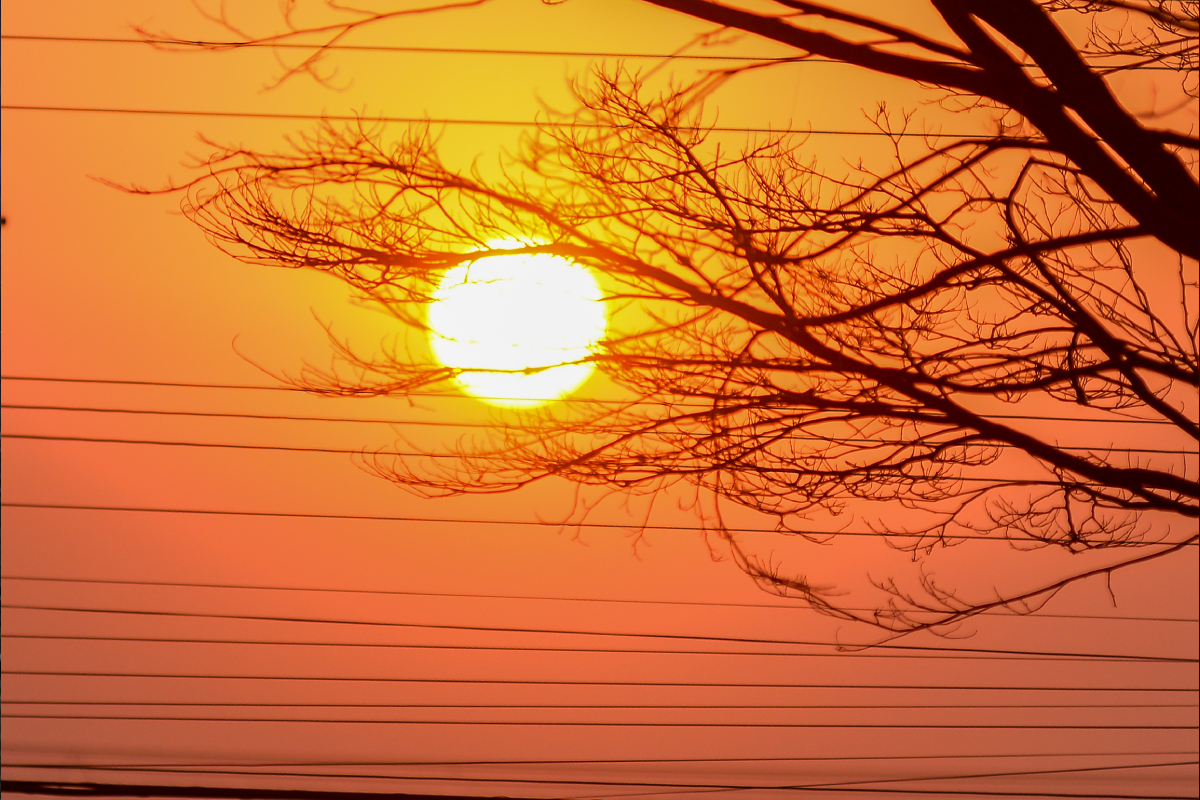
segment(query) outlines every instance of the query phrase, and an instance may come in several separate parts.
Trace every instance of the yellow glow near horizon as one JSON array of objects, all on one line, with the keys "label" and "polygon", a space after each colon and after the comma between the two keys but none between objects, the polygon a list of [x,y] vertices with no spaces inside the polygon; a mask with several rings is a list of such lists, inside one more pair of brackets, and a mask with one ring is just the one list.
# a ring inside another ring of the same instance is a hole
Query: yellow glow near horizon
[{"label": "yellow glow near horizon", "polygon": [[[456,378],[467,392],[486,402],[511,407],[530,407],[564,397],[584,382],[594,369],[592,363],[572,363],[587,357],[606,331],[606,314],[600,288],[590,269],[561,257],[544,254],[492,256],[448,270],[440,280],[428,313],[431,346],[439,363],[463,370]],[[529,373],[488,371],[542,369]]]}]

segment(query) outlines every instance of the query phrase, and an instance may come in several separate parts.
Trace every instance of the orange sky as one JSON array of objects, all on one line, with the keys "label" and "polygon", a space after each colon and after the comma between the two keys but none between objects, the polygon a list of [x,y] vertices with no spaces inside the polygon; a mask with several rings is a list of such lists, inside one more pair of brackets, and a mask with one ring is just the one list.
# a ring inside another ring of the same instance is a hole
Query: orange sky
[{"label": "orange sky", "polygon": [[[544,780],[780,785],[1196,760],[1197,687],[1196,549],[1182,556],[1067,588],[1038,618],[996,616],[968,624],[964,642],[914,635],[905,645],[1128,654],[1188,659],[1184,663],[946,657],[921,651],[837,654],[828,647],[189,617],[155,617],[4,609],[4,714],[215,716],[589,723],[542,725],[4,719],[3,777],[188,783],[177,774],[30,769],[19,764],[204,764],[538,760],[771,758],[763,762],[365,767],[406,780],[206,775],[194,783],[550,797],[600,797],[653,790]],[[3,603],[15,605],[822,642],[871,640],[873,635],[765,596],[696,530],[685,492],[657,499],[651,522],[680,528],[630,533],[645,505],[602,504],[579,530],[513,522],[562,521],[572,511],[573,487],[557,483],[502,497],[421,500],[365,473],[349,453],[4,438],[4,503],[382,516],[394,521],[3,508]],[[472,399],[329,400],[280,391],[9,380],[10,376],[273,386],[251,361],[288,373],[329,360],[318,316],[365,343],[387,331],[327,276],[246,266],[221,255],[177,211],[176,199],[124,195],[95,179],[155,186],[187,174],[180,161],[204,151],[195,135],[272,150],[310,121],[5,109],[2,121],[4,434],[359,450],[391,447],[397,431],[385,424],[22,410],[10,404],[463,423],[488,418]],[[301,77],[263,93],[281,69],[267,50],[178,54],[140,45],[4,40],[2,70],[4,105],[529,120],[543,103],[567,105],[566,80],[586,74],[592,57],[339,52],[334,90]],[[574,0],[558,6],[500,0],[478,8],[409,19],[360,33],[353,44],[669,53],[706,28],[629,0]],[[833,65],[814,64],[763,71],[725,89],[713,100],[723,126],[864,130],[862,110],[880,100],[916,106],[918,92]],[[184,2],[3,2],[4,35],[129,38],[132,24],[196,39],[223,35]],[[750,534],[756,552],[785,556],[813,579],[865,590],[867,577],[915,573],[909,557],[866,537],[823,547]],[[882,786],[895,788],[1195,794],[1196,766]],[[1068,556],[1030,557],[984,542],[935,559],[938,575],[986,594],[983,578],[1011,585],[1061,567]],[[490,166],[519,133],[515,126],[447,125],[441,134],[448,160]],[[198,703],[459,704],[467,708],[248,708],[244,706],[17,705],[29,701]],[[230,639],[407,645],[420,648],[13,639],[30,635]],[[21,581],[14,576],[356,590],[346,593]],[[592,685],[231,680],[233,675],[505,681],[581,681]],[[879,145],[864,138],[811,137],[812,153],[851,160]],[[530,651],[540,648],[741,650],[760,655]],[[15,672],[95,672],[218,676],[209,678],[52,677]],[[745,38],[719,52],[777,55],[783,51]],[[603,705],[743,705],[757,708],[596,709]],[[469,707],[516,702],[582,708],[516,709]],[[794,686],[645,686],[638,682]],[[452,438],[457,428],[398,429]],[[675,604],[600,603],[581,599],[668,601]],[[1003,708],[1012,705],[1090,705],[1094,708]],[[1193,622],[1123,621],[1115,617],[1175,618]],[[696,62],[670,67],[686,78]]]}]

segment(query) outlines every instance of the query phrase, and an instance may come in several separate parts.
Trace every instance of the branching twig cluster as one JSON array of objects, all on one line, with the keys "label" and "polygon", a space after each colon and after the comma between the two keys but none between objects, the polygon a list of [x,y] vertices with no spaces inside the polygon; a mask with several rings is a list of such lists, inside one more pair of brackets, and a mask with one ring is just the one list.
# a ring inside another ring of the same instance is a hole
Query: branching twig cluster
[{"label": "branching twig cluster", "polygon": [[[803,515],[861,501],[891,501],[915,512],[899,545],[919,553],[969,533],[1006,538],[1016,545],[1127,553],[1021,593],[974,599],[924,579],[919,593],[882,581],[893,601],[873,615],[839,609],[831,592],[752,555],[719,523],[743,569],[769,587],[835,614],[899,631],[939,626],[994,607],[1031,608],[1069,582],[1169,553],[1194,542],[1197,511],[1197,226],[1196,139],[1191,131],[1155,131],[1121,108],[1100,77],[1105,70],[1155,61],[1184,68],[1195,59],[1195,4],[932,0],[959,43],[948,44],[811,2],[776,0],[786,16],[759,15],[704,0],[650,0],[666,7],[884,73],[908,78],[1004,110],[1006,127],[994,135],[912,144],[901,119],[881,108],[875,120],[895,145],[890,168],[831,174],[806,158],[803,139],[774,135],[731,153],[702,125],[696,85],[651,95],[631,73],[600,73],[578,87],[579,111],[542,125],[499,181],[446,167],[425,131],[388,145],[380,129],[326,125],[277,155],[217,148],[201,177],[183,186],[186,212],[222,249],[248,262],[328,271],[417,329],[440,270],[493,253],[496,240],[524,242],[518,251],[568,256],[602,273],[614,313],[609,336],[593,360],[619,389],[612,400],[522,412],[521,424],[459,447],[457,461],[377,458],[375,472],[426,494],[507,491],[553,476],[638,493],[680,480],[777,519],[781,530],[803,534]],[[339,347],[356,378],[312,372],[303,384],[329,394],[408,394],[455,376],[418,350],[369,356]],[[1159,455],[1125,445],[1079,447],[1042,425],[1014,419],[1014,408],[1033,416],[1141,420],[1159,425],[1182,450]],[[1057,29],[1046,10],[1088,14],[1131,13],[1151,20],[1139,33],[1109,37],[1097,23],[1080,46]],[[814,20],[874,34],[842,39]],[[1029,136],[1009,136],[1013,118]]]}]

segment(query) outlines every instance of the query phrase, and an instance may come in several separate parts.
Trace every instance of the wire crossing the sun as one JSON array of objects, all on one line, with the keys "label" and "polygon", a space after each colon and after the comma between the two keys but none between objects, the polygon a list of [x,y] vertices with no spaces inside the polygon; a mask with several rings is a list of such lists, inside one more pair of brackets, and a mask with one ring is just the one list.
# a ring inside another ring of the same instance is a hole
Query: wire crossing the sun
[{"label": "wire crossing the sun", "polygon": [[[231,390],[255,390],[297,393],[311,396],[318,393],[297,386],[167,381],[135,379],[115,379],[42,376],[0,375],[0,380],[53,383],[82,384],[96,384],[126,386],[147,386],[173,388],[189,388]],[[1107,417],[1079,417],[1048,415],[1032,415],[989,413],[988,418],[1018,420],[1115,424],[1156,425],[1175,426],[1167,420],[1134,418],[1117,416]],[[631,406],[639,404],[672,405],[681,408],[707,409],[711,407],[700,403],[684,401],[669,404],[664,401],[628,401],[573,396],[565,398],[563,402],[621,406]],[[406,393],[406,397],[435,397],[455,399],[463,399],[461,393],[430,391],[414,391]],[[483,397],[479,399],[501,400],[512,398]],[[378,397],[372,393],[364,393],[362,397]]]}]

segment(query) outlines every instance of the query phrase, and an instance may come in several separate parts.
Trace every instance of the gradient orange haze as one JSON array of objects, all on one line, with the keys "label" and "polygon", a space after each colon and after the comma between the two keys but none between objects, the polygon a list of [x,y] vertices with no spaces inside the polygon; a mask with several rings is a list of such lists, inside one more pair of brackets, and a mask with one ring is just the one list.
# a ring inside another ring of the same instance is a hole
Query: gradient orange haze
[{"label": "gradient orange haze", "polygon": [[[699,639],[645,639],[644,634],[818,642],[863,641],[873,636],[760,593],[697,526],[687,490],[636,502],[605,501],[578,527],[554,527],[580,508],[575,486],[551,481],[516,494],[431,500],[404,493],[361,470],[362,454],[394,446],[398,431],[431,442],[465,436],[494,413],[469,398],[329,400],[282,391],[4,380],[4,434],[238,445],[225,448],[6,437],[2,446],[5,503],[306,514],[302,517],[3,508],[4,604],[216,615],[160,617],[5,608],[4,714],[28,713],[21,700],[77,700],[48,714],[428,720],[444,724],[5,719],[3,776],[141,782],[180,780],[158,773],[33,770],[18,764],[331,762],[661,758],[696,762],[611,766],[404,767],[408,780],[207,775],[198,783],[527,796],[613,796],[628,789],[515,782],[519,778],[783,785],[894,777],[1130,763],[1130,757],[1084,758],[1090,754],[1184,753],[1160,760],[1196,761],[1196,553],[1068,588],[1047,610],[1089,617],[986,618],[964,627],[962,641],[911,636],[906,645],[1164,655],[1184,662],[925,657]],[[206,155],[197,137],[273,150],[313,121],[135,113],[145,111],[379,115],[464,120],[533,120],[544,104],[569,108],[568,86],[601,58],[354,50],[329,57],[332,89],[300,77],[263,91],[281,72],[271,51],[173,52],[136,44],[5,39],[1,82],[5,104],[91,111],[3,111],[3,375],[273,387],[256,364],[291,375],[331,358],[320,320],[364,346],[394,335],[386,319],[354,305],[345,287],[323,275],[250,267],[223,256],[163,197],[132,197],[100,181],[156,186],[189,173],[184,154]],[[348,44],[668,54],[706,30],[704,25],[627,0],[576,0],[556,6],[506,0],[365,29]],[[860,130],[876,101],[917,109],[922,91],[826,63],[764,69],[726,85],[711,101],[723,126]],[[3,2],[4,35],[128,39],[133,24],[194,39],[226,36],[185,2]],[[813,579],[866,590],[869,579],[912,568],[910,557],[865,538],[824,546],[761,533],[755,547],[801,565]],[[1195,793],[1196,767],[978,780],[973,789]],[[503,149],[516,147],[518,126],[434,124],[448,160],[492,170]],[[973,588],[983,574],[1020,582],[1033,562],[997,544],[995,552],[953,551],[937,562],[940,573]],[[826,161],[878,155],[885,145],[868,137],[811,136],[806,147]],[[363,423],[20,409],[20,405],[360,419]],[[233,679],[237,675],[497,681],[593,681],[592,685]],[[10,577],[315,588],[319,592],[14,580]],[[114,703],[327,703],[340,708],[96,705]],[[249,641],[253,644],[13,638],[54,635]],[[12,671],[198,675],[192,678],[57,677]],[[780,56],[784,51],[743,37],[718,52]],[[970,120],[919,107],[946,128]],[[241,618],[233,616],[357,621],[361,625]],[[690,61],[670,68],[683,78],[710,64]],[[637,721],[689,723],[672,727],[595,725]],[[1111,616],[1189,619],[1190,623],[1111,620]],[[829,761],[718,762],[722,758],[817,759]],[[536,632],[531,629],[636,634],[630,637]],[[246,24],[264,32],[279,19],[265,15]],[[507,704],[556,704],[570,708],[487,708]],[[624,650],[744,651],[715,655]],[[895,4],[904,25],[926,21]],[[872,762],[876,756],[956,757]],[[630,67],[651,70],[659,60],[629,60]],[[483,720],[571,725],[483,725]],[[770,527],[748,513],[741,524]]]}]

